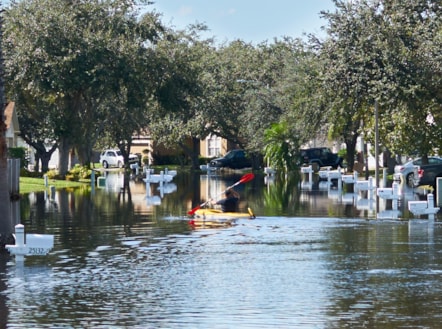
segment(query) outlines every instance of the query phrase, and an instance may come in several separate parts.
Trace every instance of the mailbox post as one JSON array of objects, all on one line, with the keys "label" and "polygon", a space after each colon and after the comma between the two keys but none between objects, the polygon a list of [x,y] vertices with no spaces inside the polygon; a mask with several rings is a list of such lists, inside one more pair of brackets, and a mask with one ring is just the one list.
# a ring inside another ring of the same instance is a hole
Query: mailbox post
[{"label": "mailbox post", "polygon": [[25,228],[23,224],[19,224],[15,226],[15,245],[7,245],[5,246],[11,254],[15,255],[16,262],[24,262],[24,256],[41,255],[47,255],[54,245],[54,235],[30,234],[25,234]]}]

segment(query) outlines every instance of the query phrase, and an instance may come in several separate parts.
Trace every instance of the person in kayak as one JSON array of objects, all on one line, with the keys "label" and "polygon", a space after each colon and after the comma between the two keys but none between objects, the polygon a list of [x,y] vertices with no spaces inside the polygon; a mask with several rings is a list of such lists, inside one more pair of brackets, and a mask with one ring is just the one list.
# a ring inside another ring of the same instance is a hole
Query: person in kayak
[{"label": "person in kayak", "polygon": [[216,205],[220,205],[223,212],[236,212],[238,208],[239,199],[239,195],[236,191],[232,189],[228,189],[225,193],[225,198],[222,199],[212,203]]}]

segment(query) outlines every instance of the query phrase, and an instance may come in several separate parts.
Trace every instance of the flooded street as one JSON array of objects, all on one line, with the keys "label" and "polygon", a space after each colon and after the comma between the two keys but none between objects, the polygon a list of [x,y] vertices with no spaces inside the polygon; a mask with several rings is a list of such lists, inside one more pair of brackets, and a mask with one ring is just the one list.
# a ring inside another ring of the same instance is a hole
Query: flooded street
[{"label": "flooded street", "polygon": [[251,207],[257,216],[254,220],[240,219],[234,227],[193,230],[187,223],[187,211],[221,192],[241,178],[241,172],[227,175],[206,175],[178,174],[171,183],[163,185],[131,181],[129,194],[120,194],[120,176],[108,176],[105,187],[58,192],[53,196],[44,193],[30,194],[21,200],[21,221],[28,233],[54,234],[55,248],[46,256],[27,256],[23,264],[16,264],[14,257],[8,256],[0,260],[0,325],[6,328],[440,328],[440,307],[442,300],[442,229],[439,213],[434,221],[414,216],[408,212],[405,202],[424,198],[402,186],[398,212],[390,212],[391,204],[381,200],[376,211],[376,202],[347,191],[332,189],[322,183],[304,184],[296,177],[286,179],[258,176],[252,181],[237,187],[241,195],[241,209]]}]

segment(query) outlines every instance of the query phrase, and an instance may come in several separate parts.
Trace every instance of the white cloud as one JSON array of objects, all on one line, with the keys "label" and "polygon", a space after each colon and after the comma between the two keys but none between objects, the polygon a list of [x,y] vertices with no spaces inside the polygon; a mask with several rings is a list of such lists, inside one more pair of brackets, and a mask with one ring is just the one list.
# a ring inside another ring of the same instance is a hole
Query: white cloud
[{"label": "white cloud", "polygon": [[191,15],[193,12],[193,11],[192,7],[188,6],[184,6],[180,7],[180,8],[178,12],[178,15],[183,17]]}]

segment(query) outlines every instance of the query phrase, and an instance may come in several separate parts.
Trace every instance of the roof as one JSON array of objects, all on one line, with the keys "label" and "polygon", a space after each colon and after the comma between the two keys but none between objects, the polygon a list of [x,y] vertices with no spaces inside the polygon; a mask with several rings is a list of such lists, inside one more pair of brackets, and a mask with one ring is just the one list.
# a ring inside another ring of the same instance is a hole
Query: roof
[{"label": "roof", "polygon": [[5,120],[6,128],[8,129],[12,126],[13,130],[17,132],[19,131],[19,124],[17,116],[15,112],[15,103],[13,102],[9,102],[6,106],[4,113],[5,115]]}]

